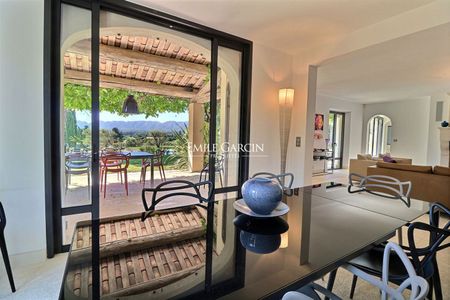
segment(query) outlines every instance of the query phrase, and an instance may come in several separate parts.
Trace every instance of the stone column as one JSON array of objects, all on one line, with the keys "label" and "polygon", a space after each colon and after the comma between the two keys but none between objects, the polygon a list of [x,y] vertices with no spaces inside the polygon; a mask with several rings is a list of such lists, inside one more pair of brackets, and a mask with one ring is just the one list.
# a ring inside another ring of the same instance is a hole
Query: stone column
[{"label": "stone column", "polygon": [[202,103],[189,103],[189,116],[188,133],[189,141],[191,146],[188,152],[190,167],[190,172],[200,172],[203,168],[203,160],[205,147],[203,137],[203,132],[202,132],[204,121],[204,111]]}]

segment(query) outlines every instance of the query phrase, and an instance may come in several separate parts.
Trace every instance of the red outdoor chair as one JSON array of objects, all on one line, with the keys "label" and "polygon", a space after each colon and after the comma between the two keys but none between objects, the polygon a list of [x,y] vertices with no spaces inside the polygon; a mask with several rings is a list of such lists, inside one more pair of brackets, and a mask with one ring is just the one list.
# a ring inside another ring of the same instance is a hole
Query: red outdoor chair
[{"label": "red outdoor chair", "polygon": [[129,165],[131,154],[126,154],[128,155],[117,153],[110,153],[101,156],[101,163],[100,170],[101,184],[100,189],[104,194],[104,198],[106,197],[107,181],[107,177],[108,173],[115,173],[120,174],[121,182],[122,184],[124,178],[126,194],[128,197],[128,177],[127,170]]}]

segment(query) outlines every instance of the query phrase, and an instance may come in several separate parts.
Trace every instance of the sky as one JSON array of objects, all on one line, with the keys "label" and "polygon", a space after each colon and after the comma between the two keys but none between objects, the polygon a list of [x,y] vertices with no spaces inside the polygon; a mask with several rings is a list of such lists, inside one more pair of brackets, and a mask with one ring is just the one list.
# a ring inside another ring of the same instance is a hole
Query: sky
[{"label": "sky", "polygon": [[[120,116],[116,114],[108,112],[100,112],[100,121],[155,121],[164,122],[169,121],[188,122],[188,112],[180,113],[161,113],[157,118],[153,117],[145,118],[144,114],[135,115],[131,115],[126,117]],[[81,121],[91,123],[91,115],[89,111],[76,111],[76,115],[77,121]]]}]

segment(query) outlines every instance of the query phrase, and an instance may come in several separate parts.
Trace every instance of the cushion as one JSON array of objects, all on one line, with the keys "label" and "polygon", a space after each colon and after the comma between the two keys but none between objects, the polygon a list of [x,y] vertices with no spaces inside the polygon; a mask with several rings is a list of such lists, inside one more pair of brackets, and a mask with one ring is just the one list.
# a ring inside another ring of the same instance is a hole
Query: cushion
[{"label": "cushion", "polygon": [[372,160],[372,155],[370,154],[357,154],[357,159],[360,160]]},{"label": "cushion", "polygon": [[384,168],[399,170],[415,172],[424,173],[432,173],[432,167],[430,166],[422,166],[405,164],[401,164],[395,163],[397,164],[382,162],[377,162],[377,167]]},{"label": "cushion", "polygon": [[390,163],[394,163],[398,162],[391,157],[386,155],[387,156],[383,156],[383,162]]},{"label": "cushion", "polygon": [[450,176],[450,168],[448,167],[439,166],[435,166],[433,172],[433,173],[437,175]]},{"label": "cushion", "polygon": [[391,154],[390,153],[386,153],[384,154],[379,154],[379,158],[383,158],[387,156],[387,157],[391,157]]}]

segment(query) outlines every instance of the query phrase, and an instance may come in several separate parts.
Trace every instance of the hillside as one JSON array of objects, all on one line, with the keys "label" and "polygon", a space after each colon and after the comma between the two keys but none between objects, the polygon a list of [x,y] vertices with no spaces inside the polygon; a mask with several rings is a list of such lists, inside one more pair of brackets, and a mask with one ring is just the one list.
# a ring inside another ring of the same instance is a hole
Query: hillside
[{"label": "hillside", "polygon": [[[123,132],[134,132],[155,131],[159,131],[170,132],[174,130],[180,130],[180,128],[184,128],[189,123],[185,122],[169,121],[165,122],[151,121],[100,121],[100,128],[110,130],[113,128],[117,128]],[[89,126],[89,123],[81,121],[77,122],[78,127],[83,128],[86,126]]]}]

